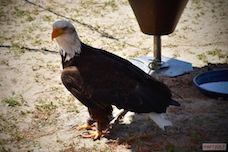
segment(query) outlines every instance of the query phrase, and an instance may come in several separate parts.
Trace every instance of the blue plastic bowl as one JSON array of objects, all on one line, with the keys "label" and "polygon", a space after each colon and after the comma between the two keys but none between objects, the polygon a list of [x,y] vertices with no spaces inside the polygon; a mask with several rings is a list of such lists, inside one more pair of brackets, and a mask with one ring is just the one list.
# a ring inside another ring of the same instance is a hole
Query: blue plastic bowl
[{"label": "blue plastic bowl", "polygon": [[228,69],[223,69],[225,70],[220,70],[210,71],[199,74],[194,77],[193,81],[197,88],[204,94],[211,97],[224,99],[227,100],[228,98]]}]

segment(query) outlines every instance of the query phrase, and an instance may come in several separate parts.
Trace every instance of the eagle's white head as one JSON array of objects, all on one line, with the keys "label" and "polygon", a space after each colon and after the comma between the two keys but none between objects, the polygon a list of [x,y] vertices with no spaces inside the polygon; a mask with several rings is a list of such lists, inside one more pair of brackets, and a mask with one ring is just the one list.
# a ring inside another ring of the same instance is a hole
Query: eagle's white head
[{"label": "eagle's white head", "polygon": [[60,54],[64,56],[65,56],[65,61],[68,61],[76,55],[79,55],[81,52],[81,43],[76,31],[73,25],[69,22],[64,20],[59,20],[61,21],[57,21],[53,24],[52,39],[56,39],[57,42],[59,46],[60,50]]}]

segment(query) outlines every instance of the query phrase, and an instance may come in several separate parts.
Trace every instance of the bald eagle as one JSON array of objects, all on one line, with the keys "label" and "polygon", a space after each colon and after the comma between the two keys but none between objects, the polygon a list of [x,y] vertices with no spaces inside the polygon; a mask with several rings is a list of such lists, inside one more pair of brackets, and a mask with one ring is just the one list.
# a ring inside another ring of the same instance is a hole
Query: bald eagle
[{"label": "bald eagle", "polygon": [[[63,70],[61,76],[62,81],[65,86],[79,101],[87,107],[90,117],[85,125],[76,128],[79,130],[82,129],[92,129],[92,131],[82,137],[97,139],[108,133],[104,130],[106,130],[112,118],[112,105],[114,105],[118,108],[137,113],[151,113],[151,117],[160,128],[164,129],[165,126],[172,125],[170,121],[164,119],[162,115],[166,110],[169,105],[180,106],[180,104],[172,99],[172,95],[170,89],[164,84],[156,80],[128,61],[120,57],[106,51],[89,46],[82,42],[81,42],[73,25],[69,21],[60,20],[53,23],[52,40],[55,38],[59,46],[62,59]],[[92,126],[96,121],[97,127]]]}]

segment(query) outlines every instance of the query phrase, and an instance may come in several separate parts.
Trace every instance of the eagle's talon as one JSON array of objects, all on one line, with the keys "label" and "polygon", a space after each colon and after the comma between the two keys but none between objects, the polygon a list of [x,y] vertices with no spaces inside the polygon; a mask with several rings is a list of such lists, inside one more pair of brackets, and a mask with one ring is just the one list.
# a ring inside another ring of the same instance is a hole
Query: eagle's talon
[{"label": "eagle's talon", "polygon": [[89,133],[85,135],[82,135],[83,138],[91,138],[95,140],[100,139],[101,135],[102,136],[108,135],[108,132],[96,131],[89,131],[91,132],[87,132]]},{"label": "eagle's talon", "polygon": [[96,130],[98,129],[94,126],[86,124],[84,124],[84,125],[76,127],[76,130]]}]

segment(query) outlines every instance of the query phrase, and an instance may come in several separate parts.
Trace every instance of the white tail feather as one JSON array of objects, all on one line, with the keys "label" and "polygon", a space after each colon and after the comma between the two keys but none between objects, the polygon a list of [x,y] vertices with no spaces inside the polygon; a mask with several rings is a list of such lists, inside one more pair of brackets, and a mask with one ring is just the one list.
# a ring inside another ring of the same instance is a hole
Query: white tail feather
[{"label": "white tail feather", "polygon": [[172,124],[168,119],[167,121],[162,113],[160,114],[152,112],[153,113],[150,113],[148,114],[151,119],[162,129],[165,130],[164,127],[167,126],[172,126]]}]

